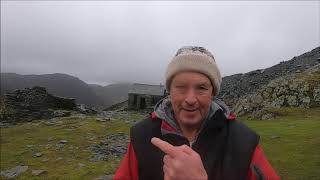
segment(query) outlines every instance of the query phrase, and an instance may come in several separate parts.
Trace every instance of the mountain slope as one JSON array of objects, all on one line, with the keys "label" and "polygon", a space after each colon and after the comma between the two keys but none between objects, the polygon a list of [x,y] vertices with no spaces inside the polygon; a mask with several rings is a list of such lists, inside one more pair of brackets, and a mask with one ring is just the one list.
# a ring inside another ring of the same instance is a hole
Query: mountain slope
[{"label": "mountain slope", "polygon": [[320,63],[320,47],[318,47],[308,52],[307,52],[299,56],[295,57],[288,61],[284,61],[278,64],[271,67],[265,69],[257,70],[242,74],[237,74],[229,76],[224,77],[222,81],[221,87],[221,91],[219,95],[229,106],[235,105],[239,97],[252,93],[264,85],[268,84],[273,80],[280,77],[285,76],[292,73],[301,72],[311,67]]},{"label": "mountain slope", "polygon": [[46,88],[50,94],[71,98],[75,98],[77,103],[85,104],[91,106],[101,106],[103,103],[99,98],[93,91],[90,86],[78,78],[65,74],[60,74],[58,73],[54,74],[32,75],[21,75],[13,73],[1,73],[1,95],[5,94],[4,93],[12,91],[16,89],[31,88],[35,86],[41,86]]},{"label": "mountain slope", "polygon": [[105,86],[102,86],[94,84],[89,84],[89,85],[97,95],[98,96],[100,97],[103,102],[104,107],[106,107],[106,108],[114,104],[124,101],[128,99],[128,95],[129,87],[132,85],[129,83],[119,83],[117,84],[113,84]]},{"label": "mountain slope", "polygon": [[311,108],[320,107],[320,64],[315,66],[314,66],[301,73],[290,74],[273,80],[268,84],[262,87],[255,92],[241,97],[238,101],[234,108],[235,113],[238,115],[243,115],[248,113],[255,118],[266,119],[272,118],[275,115],[271,113],[279,108],[284,107],[292,107]]}]

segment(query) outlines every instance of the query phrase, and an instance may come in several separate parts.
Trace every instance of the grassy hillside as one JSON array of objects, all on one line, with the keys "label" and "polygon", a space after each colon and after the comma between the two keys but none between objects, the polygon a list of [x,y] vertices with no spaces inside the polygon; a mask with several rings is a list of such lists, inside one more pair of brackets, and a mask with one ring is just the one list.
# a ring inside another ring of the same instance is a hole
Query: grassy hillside
[{"label": "grassy hillside", "polygon": [[257,132],[261,137],[261,142],[264,149],[265,153],[273,167],[274,167],[283,179],[294,179],[299,180],[303,179],[307,180],[314,179],[319,179],[320,175],[320,120],[320,108],[307,109],[291,108],[282,108],[276,112],[281,115],[275,119],[267,121],[250,121],[243,117],[245,123]]},{"label": "grassy hillside", "polygon": [[[105,122],[100,122],[93,118],[87,118],[83,119],[77,118],[62,118],[53,125],[39,121],[28,123],[19,124],[15,126],[1,129],[1,171],[9,169],[19,165],[29,165],[28,171],[20,175],[18,179],[92,179],[107,174],[113,174],[121,158],[112,156],[106,161],[101,161],[93,162],[89,160],[92,154],[88,149],[92,144],[98,144],[106,136],[117,133],[124,133],[128,134],[130,126],[120,120],[116,120]],[[48,171],[39,177],[32,175],[31,171],[40,169]],[[37,152],[43,153],[42,157],[32,157]],[[62,147],[59,145],[61,140],[69,141]]]},{"label": "grassy hillside", "polygon": [[[112,156],[105,161],[99,161],[93,162],[89,160],[92,154],[88,149],[92,144],[98,144],[107,136],[118,133],[123,133],[128,134],[130,127],[130,123],[126,123],[127,121],[120,119],[103,122],[98,121],[95,117],[80,118],[78,117],[59,118],[54,124],[40,121],[19,124],[8,128],[1,128],[1,171],[9,169],[19,165],[29,165],[28,170],[20,175],[18,179],[93,179],[108,174],[114,173],[122,157]],[[320,175],[320,108],[312,109],[280,109],[277,113],[281,115],[277,119],[266,121],[249,120],[245,117],[240,117],[241,120],[261,135],[261,142],[265,152],[270,162],[283,179],[319,179]],[[40,169],[47,171],[39,176],[32,175],[32,170],[37,170]],[[141,119],[142,115],[131,115],[130,119]],[[34,154],[40,152],[43,154],[39,157],[34,157]],[[63,146],[59,145],[62,140],[68,140]]]}]

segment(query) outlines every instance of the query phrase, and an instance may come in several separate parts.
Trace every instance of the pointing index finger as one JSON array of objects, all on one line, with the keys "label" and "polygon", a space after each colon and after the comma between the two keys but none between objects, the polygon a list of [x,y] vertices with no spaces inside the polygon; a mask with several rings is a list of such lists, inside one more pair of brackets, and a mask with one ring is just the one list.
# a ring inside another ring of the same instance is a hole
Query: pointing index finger
[{"label": "pointing index finger", "polygon": [[157,147],[162,151],[172,157],[174,157],[178,155],[179,154],[180,154],[179,150],[178,149],[167,142],[162,140],[158,138],[155,138],[155,137],[151,139],[151,143]]}]

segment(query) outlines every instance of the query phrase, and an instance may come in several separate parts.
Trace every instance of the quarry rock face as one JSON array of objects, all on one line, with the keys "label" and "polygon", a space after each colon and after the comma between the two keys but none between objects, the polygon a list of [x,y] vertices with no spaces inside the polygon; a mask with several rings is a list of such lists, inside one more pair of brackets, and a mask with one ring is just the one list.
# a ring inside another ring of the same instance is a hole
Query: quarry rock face
[{"label": "quarry rock face", "polygon": [[46,89],[42,87],[35,87],[31,88],[26,88],[22,90],[16,90],[11,93],[7,93],[4,97],[1,105],[0,122],[9,122],[30,121],[36,119],[47,119],[55,117],[61,117],[70,115],[70,111],[76,109],[75,99],[59,97],[57,97],[47,93]]},{"label": "quarry rock face", "polygon": [[320,107],[320,65],[317,65],[303,72],[285,76],[279,78],[272,81],[268,84],[259,89],[256,92],[240,97],[236,105],[234,106],[234,110],[237,115],[243,115],[251,112],[253,117],[261,119],[271,119],[273,115],[268,114],[268,109],[272,108],[289,107],[300,107],[305,108]]},{"label": "quarry rock face", "polygon": [[[297,56],[287,61],[283,61],[280,63],[271,67],[265,69],[261,69],[242,74],[236,74],[229,76],[223,78],[221,86],[221,90],[219,94],[219,98],[223,99],[226,104],[231,107],[235,106],[240,98],[244,96],[255,92],[262,87],[268,85],[273,80],[292,74],[297,74],[301,73],[310,68],[316,65],[320,64],[320,47],[318,47],[308,52],[307,52],[299,56]],[[265,89],[266,92],[264,96],[270,95],[270,91],[276,91],[280,94],[287,93],[282,91],[288,88],[281,86],[276,89],[271,84],[269,89]],[[307,106],[311,103],[308,98],[306,96],[296,99],[291,96],[289,102],[294,104],[299,102],[302,98],[305,105]],[[274,106],[279,106],[286,101],[287,97],[280,97],[280,95],[276,95]],[[292,85],[288,82],[283,82],[284,84],[291,85],[293,89],[297,89],[298,84]],[[306,92],[309,87],[305,86],[301,91]],[[261,97],[256,97],[258,98],[257,103],[261,100]],[[275,82],[277,86],[279,83]],[[297,92],[301,95],[304,93],[301,93]]]}]

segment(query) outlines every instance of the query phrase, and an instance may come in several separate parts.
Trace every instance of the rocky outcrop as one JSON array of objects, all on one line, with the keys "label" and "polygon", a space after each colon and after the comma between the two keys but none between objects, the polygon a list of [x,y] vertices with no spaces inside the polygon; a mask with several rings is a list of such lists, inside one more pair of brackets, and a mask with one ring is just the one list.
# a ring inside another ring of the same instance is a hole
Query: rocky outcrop
[{"label": "rocky outcrop", "polygon": [[42,87],[35,87],[31,88],[26,88],[22,90],[17,90],[11,93],[7,93],[4,97],[1,105],[0,122],[9,122],[28,121],[36,119],[50,118],[55,117],[67,116],[71,114],[70,111],[76,109],[75,99],[71,99],[59,97],[54,96],[48,93],[46,89]]},{"label": "rocky outcrop", "polygon": [[221,87],[221,91],[219,95],[226,103],[228,105],[232,107],[235,105],[240,97],[253,93],[263,86],[269,84],[272,80],[291,74],[293,74],[305,71],[305,70],[318,64],[320,64],[320,46],[311,51],[303,54],[299,56],[295,57],[288,61],[284,61],[276,65],[269,68],[258,70],[253,71],[243,74],[237,74],[230,76],[224,77],[222,83]]},{"label": "rocky outcrop", "polygon": [[270,109],[284,107],[301,107],[305,108],[320,107],[320,65],[317,65],[301,73],[297,73],[289,75],[273,80],[268,84],[259,89],[255,92],[241,97],[238,101],[234,108],[235,114],[240,115],[249,114],[255,118],[262,119],[272,119],[275,115],[270,112]]}]

